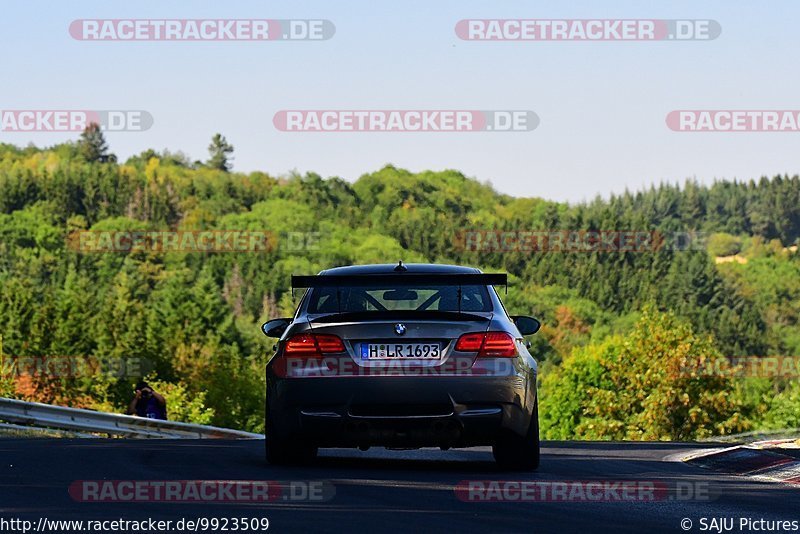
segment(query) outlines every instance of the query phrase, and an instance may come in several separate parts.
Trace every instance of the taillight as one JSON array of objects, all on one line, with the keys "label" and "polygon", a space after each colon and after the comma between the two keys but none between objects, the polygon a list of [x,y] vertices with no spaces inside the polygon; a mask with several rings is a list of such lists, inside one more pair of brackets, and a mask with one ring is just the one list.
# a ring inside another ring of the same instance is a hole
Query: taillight
[{"label": "taillight", "polygon": [[337,353],[344,352],[345,348],[343,342],[338,336],[330,334],[296,334],[287,340],[284,353],[288,355],[299,356],[313,357],[328,353]]},{"label": "taillight", "polygon": [[516,347],[515,342],[512,336],[505,332],[487,332],[485,336],[484,342],[478,356],[489,357],[511,357],[516,356]]},{"label": "taillight", "polygon": [[454,350],[464,352],[475,352],[480,350],[483,344],[485,333],[470,333],[460,336]]},{"label": "taillight", "polygon": [[496,332],[474,333],[463,334],[456,343],[455,350],[463,352],[478,352],[478,357],[515,357],[517,354],[514,338],[507,332]]},{"label": "taillight", "polygon": [[337,353],[344,352],[345,348],[343,342],[338,336],[330,334],[318,334],[313,336],[315,337],[321,353]]}]

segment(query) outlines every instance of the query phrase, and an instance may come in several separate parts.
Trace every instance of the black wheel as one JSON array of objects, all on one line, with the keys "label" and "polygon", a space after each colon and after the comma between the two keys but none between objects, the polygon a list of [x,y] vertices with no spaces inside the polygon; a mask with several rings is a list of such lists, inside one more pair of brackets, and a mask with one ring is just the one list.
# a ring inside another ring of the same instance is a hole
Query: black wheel
[{"label": "black wheel", "polygon": [[493,446],[493,455],[499,467],[510,470],[524,470],[531,471],[537,469],[540,463],[540,448],[538,414],[538,399],[534,403],[534,408],[528,431],[523,437],[507,430],[500,435]]},{"label": "black wheel", "polygon": [[316,446],[311,445],[292,440],[286,440],[278,439],[268,417],[265,426],[266,433],[265,438],[265,458],[267,462],[273,465],[281,465],[300,464],[310,462],[316,457],[318,450]]},{"label": "black wheel", "polygon": [[273,465],[286,465],[307,463],[313,460],[316,456],[318,451],[317,447],[291,441],[285,441],[267,437],[265,440],[265,453],[266,461]]}]

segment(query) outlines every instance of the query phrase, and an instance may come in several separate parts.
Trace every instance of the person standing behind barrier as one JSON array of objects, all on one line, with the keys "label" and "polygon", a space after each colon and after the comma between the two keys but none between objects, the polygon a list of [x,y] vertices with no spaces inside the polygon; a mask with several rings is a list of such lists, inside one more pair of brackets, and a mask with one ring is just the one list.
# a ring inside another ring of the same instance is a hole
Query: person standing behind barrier
[{"label": "person standing behind barrier", "polygon": [[136,386],[134,396],[129,405],[127,413],[130,415],[136,415],[140,417],[145,417],[153,419],[167,420],[166,401],[164,397],[155,391],[145,382],[141,382]]}]

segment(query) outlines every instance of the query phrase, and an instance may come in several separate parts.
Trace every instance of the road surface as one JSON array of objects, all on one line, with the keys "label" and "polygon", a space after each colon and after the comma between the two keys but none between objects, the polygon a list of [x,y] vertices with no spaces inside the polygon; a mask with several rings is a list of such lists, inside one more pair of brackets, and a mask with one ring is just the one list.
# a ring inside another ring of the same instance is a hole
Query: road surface
[{"label": "road surface", "polygon": [[[181,518],[269,518],[269,532],[557,532],[701,532],[702,518],[733,518],[737,523],[741,518],[800,521],[800,491],[790,487],[724,475],[675,461],[674,457],[703,446],[695,444],[645,443],[544,442],[541,468],[535,473],[505,473],[496,471],[489,448],[448,451],[324,450],[314,464],[302,467],[275,467],[264,464],[262,441],[77,439],[0,439],[0,519],[51,520],[143,520],[149,518],[176,521]],[[328,499],[294,501],[275,496],[272,502],[83,502],[68,490],[77,481],[123,481],[128,480],[166,481],[185,480],[251,480],[325,482]],[[610,481],[654,481],[670,488],[677,485],[710,488],[709,495],[676,500],[672,495],[648,501],[622,502],[566,499],[472,502],[461,499],[455,489],[462,481],[487,480],[550,482],[573,481]],[[681,520],[693,522],[688,531],[681,527]]]}]

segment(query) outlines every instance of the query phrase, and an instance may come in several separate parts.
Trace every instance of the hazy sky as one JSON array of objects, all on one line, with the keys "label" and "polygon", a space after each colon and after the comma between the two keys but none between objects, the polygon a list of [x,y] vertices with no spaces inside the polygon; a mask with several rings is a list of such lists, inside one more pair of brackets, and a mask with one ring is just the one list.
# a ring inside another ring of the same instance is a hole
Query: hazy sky
[{"label": "hazy sky", "polygon": [[[450,0],[424,1],[227,1],[49,2],[5,1],[0,26],[3,57],[0,109],[46,109],[147,110],[155,121],[148,131],[108,133],[111,149],[123,159],[146,148],[182,150],[193,159],[205,159],[211,134],[221,131],[235,147],[235,171],[263,170],[274,175],[309,171],[353,180],[388,163],[414,170],[453,168],[494,185],[501,193],[576,201],[642,187],[661,180],[680,181],[692,176],[703,182],[798,172],[799,133],[688,133],[671,131],[664,122],[668,111],[682,109],[798,109],[798,2],[706,1],[531,2]],[[533,110],[542,122],[531,132],[421,133],[290,133],[277,131],[271,122],[276,111],[290,109],[419,109]],[[328,19],[337,27],[333,39],[314,42],[95,42],[74,40],[67,31],[73,19],[213,18]],[[723,30],[716,40],[676,42],[482,42],[459,40],[454,29],[457,21],[468,18],[605,19],[714,19]],[[0,142],[45,145],[77,137],[71,133],[1,132]]]}]

